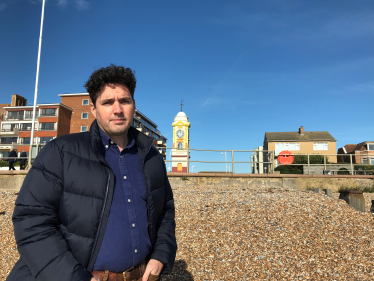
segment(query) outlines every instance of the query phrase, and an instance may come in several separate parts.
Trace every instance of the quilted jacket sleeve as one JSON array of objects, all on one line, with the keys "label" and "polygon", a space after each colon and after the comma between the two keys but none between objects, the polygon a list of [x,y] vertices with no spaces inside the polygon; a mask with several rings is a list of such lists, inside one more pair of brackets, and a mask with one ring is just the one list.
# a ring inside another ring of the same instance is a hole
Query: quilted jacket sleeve
[{"label": "quilted jacket sleeve", "polygon": [[165,195],[164,202],[163,211],[157,223],[157,237],[153,252],[150,258],[158,260],[163,263],[164,267],[162,273],[162,275],[170,274],[172,270],[174,264],[177,248],[176,238],[175,233],[176,224],[175,223],[175,211],[173,195],[171,187],[166,173],[166,169],[165,165],[163,165],[165,177]]},{"label": "quilted jacket sleeve", "polygon": [[60,224],[58,216],[59,204],[63,190],[62,174],[63,170],[60,152],[55,141],[50,141],[39,153],[25,179],[17,198],[12,220],[13,220],[15,237],[19,253],[21,257],[26,263],[35,279],[42,281],[48,281],[52,280],[57,281],[90,281],[91,275],[74,257],[68,249],[67,244],[58,229]]}]

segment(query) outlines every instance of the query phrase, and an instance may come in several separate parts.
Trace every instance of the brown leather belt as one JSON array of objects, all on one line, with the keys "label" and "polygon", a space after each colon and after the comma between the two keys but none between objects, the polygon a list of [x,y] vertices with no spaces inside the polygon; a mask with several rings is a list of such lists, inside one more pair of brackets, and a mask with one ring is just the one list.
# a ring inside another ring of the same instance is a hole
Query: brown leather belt
[{"label": "brown leather belt", "polygon": [[107,270],[105,271],[95,271],[97,270],[92,271],[92,274],[95,279],[99,281],[136,281],[141,277],[142,277],[145,271],[147,263],[147,260],[145,260],[140,264],[123,272],[111,272]]}]

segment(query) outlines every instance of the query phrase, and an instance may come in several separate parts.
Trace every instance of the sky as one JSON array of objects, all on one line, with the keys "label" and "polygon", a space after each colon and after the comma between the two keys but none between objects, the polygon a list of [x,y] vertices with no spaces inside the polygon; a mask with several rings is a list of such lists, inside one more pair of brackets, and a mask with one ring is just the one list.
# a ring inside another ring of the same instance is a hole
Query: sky
[{"label": "sky", "polygon": [[[153,1],[133,0],[46,0],[38,93],[38,103],[60,103],[58,94],[85,92],[84,84],[94,70],[112,63],[132,68],[138,80],[135,96],[137,108],[157,124],[162,134],[172,143],[172,123],[184,99],[183,110],[191,121],[190,148],[225,150],[250,150],[262,145],[265,132],[282,132],[297,131],[301,125],[307,131],[329,131],[337,141],[337,147],[374,140],[374,1],[268,1],[206,0],[202,1],[166,0]],[[32,105],[34,96],[42,0],[0,0],[0,103],[8,103],[14,93],[24,96]],[[195,164],[195,170],[225,170],[225,164]],[[199,157],[224,161],[224,154],[218,153]],[[235,155],[235,160],[249,157]],[[235,171],[248,171],[244,168],[237,167]]]}]

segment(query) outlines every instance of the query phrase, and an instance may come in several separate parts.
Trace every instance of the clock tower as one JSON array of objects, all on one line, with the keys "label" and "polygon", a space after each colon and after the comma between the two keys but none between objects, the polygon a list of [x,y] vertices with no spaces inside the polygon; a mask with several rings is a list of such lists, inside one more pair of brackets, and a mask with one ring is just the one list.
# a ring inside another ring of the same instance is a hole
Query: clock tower
[{"label": "clock tower", "polygon": [[188,173],[189,170],[188,163],[189,152],[187,150],[189,147],[189,134],[190,122],[188,122],[188,118],[185,113],[181,110],[174,119],[174,122],[172,123],[173,129],[173,143],[172,156],[171,154],[172,160],[172,172],[183,172]]}]

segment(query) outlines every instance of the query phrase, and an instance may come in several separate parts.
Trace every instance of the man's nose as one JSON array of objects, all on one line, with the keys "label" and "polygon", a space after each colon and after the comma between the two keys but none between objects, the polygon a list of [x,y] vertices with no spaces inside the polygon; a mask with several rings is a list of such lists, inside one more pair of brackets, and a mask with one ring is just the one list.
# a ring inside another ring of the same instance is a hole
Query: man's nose
[{"label": "man's nose", "polygon": [[115,102],[113,105],[113,110],[115,114],[119,114],[123,113],[122,110],[122,108],[119,102]]}]

